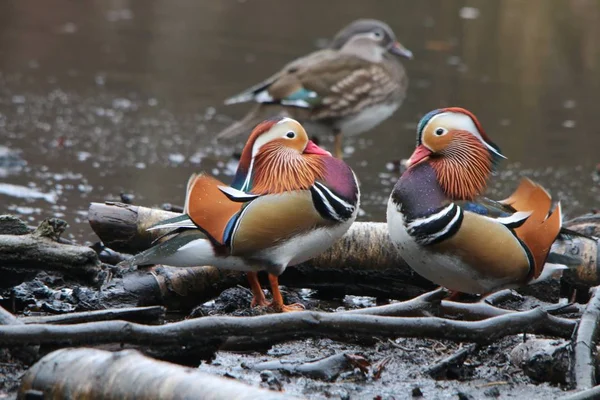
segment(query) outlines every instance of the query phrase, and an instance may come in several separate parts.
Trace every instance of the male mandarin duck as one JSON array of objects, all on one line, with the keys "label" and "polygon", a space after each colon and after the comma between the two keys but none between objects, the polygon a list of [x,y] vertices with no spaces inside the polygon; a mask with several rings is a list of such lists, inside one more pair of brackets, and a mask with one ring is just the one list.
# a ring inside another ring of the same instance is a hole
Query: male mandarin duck
[{"label": "male mandarin duck", "polygon": [[327,249],[347,231],[357,216],[360,195],[357,180],[352,170],[344,163],[310,141],[302,125],[293,119],[279,117],[262,122],[252,132],[243,150],[232,186],[227,186],[206,174],[194,175],[189,179],[183,215],[160,223],[150,229],[172,228],[174,235],[163,242],[133,257],[127,264],[132,265],[163,264],[182,267],[202,265],[211,265],[219,268],[246,271],[253,294],[252,305],[268,305],[257,278],[257,270],[268,271],[273,297],[271,307],[279,311],[292,311],[302,309],[300,304],[284,305],[278,286],[278,277],[286,268],[313,258]]},{"label": "male mandarin duck", "polygon": [[283,69],[264,81],[225,101],[225,105],[252,101],[258,104],[241,120],[235,123],[218,134],[216,138],[228,138],[244,132],[268,115],[280,115],[295,118],[308,127],[311,132],[334,133],[335,157],[342,158],[342,134],[352,135],[368,131],[392,115],[404,100],[408,85],[406,72],[396,56],[400,56],[411,59],[413,54],[396,40],[394,33],[388,25],[378,20],[362,19],[353,22],[338,33],[327,48],[290,62]]},{"label": "male mandarin duck", "polygon": [[545,279],[558,269],[565,269],[564,257],[550,253],[551,246],[561,232],[562,219],[560,203],[551,210],[551,197],[542,187],[527,179],[522,181],[515,192],[507,199],[496,202],[481,196],[495,165],[503,156],[497,146],[491,141],[474,115],[463,108],[446,108],[433,111],[425,115],[418,125],[417,147],[408,161],[408,167],[395,186],[388,202],[387,220],[390,237],[408,264],[419,274],[433,282],[454,291],[472,294],[486,294],[504,288],[516,287]]}]

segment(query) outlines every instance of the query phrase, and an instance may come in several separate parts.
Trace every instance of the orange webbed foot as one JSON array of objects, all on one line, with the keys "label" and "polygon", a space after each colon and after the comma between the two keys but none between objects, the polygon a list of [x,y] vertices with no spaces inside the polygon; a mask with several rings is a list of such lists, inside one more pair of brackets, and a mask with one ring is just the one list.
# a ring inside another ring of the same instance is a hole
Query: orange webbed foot
[{"label": "orange webbed foot", "polygon": [[303,311],[305,310],[305,306],[303,304],[297,303],[286,305],[282,303],[281,304],[274,302],[269,303],[269,307],[278,312],[292,312]]},{"label": "orange webbed foot", "polygon": [[302,311],[305,309],[304,305],[297,303],[286,305],[284,304],[282,295],[279,289],[278,282],[278,277],[269,273],[269,279],[271,286],[271,291],[273,296],[273,300],[270,304],[270,307],[274,310],[278,312],[287,312]]},{"label": "orange webbed foot", "polygon": [[268,302],[263,293],[263,295],[258,297],[253,297],[251,303],[251,308],[258,307],[266,307],[270,306],[270,303]]}]

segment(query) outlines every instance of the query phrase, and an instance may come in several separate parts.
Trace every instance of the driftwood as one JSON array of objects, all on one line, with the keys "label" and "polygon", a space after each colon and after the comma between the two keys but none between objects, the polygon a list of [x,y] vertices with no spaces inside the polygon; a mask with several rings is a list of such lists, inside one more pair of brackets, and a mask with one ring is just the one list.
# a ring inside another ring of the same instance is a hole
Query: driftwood
[{"label": "driftwood", "polygon": [[67,226],[66,222],[55,218],[50,218],[43,221],[34,232],[22,234],[15,234],[14,220],[6,217],[2,220],[11,228],[7,230],[14,233],[8,234],[0,234],[0,269],[5,276],[13,271],[53,270],[72,275],[92,281],[100,271],[101,265],[96,253],[90,247],[61,243],[59,239]]},{"label": "driftwood", "polygon": [[[319,256],[303,264],[289,268],[280,278],[281,284],[291,287],[319,289],[329,294],[338,295],[351,294],[372,296],[384,298],[409,299],[430,290],[436,286],[412,271],[400,256],[388,238],[386,223],[356,222],[350,229],[347,234],[330,249]],[[150,247],[152,242],[166,232],[158,230],[149,232],[145,230],[156,222],[178,215],[163,210],[117,203],[92,203],[88,213],[90,225],[106,246],[120,252],[136,253]],[[579,269],[596,267],[598,247],[596,241],[583,238],[574,238],[560,244],[560,250],[567,254],[582,255],[585,262]],[[531,294],[546,301],[554,301],[558,300],[558,280],[551,280],[521,289],[521,292]],[[221,284],[216,274],[205,274],[210,278],[217,278],[202,282],[203,276],[196,275],[199,281],[186,280],[181,286],[208,287]],[[227,276],[230,285],[245,284],[245,278],[242,273],[229,272]],[[593,275],[571,275],[571,279],[579,283],[588,284]],[[600,218],[588,221],[586,225],[576,224],[577,228],[588,229],[590,224],[600,225]],[[209,298],[202,293],[189,290],[188,295],[197,296],[204,300]]]},{"label": "driftwood", "polygon": [[594,287],[592,290],[592,296],[582,316],[574,338],[573,359],[573,366],[572,371],[575,387],[576,389],[581,390],[588,389],[596,385],[596,367],[595,363],[596,353],[596,345],[600,331],[600,287]]},{"label": "driftwood", "polygon": [[118,399],[188,399],[195,398],[208,400],[251,399],[292,399],[292,396],[252,387],[234,380],[203,373],[191,368],[187,368],[151,359],[131,350],[114,353],[93,349],[80,348],[58,350],[46,356],[33,366],[23,377],[17,399],[46,398],[69,398],[101,399],[105,400]]},{"label": "driftwood", "polygon": [[18,320],[26,324],[69,324],[120,319],[125,321],[145,323],[160,324],[164,322],[166,310],[163,306],[151,306],[147,307],[135,307],[114,309],[69,313],[58,315],[34,316],[29,316],[18,318]]},{"label": "driftwood", "polygon": [[94,291],[87,293],[99,307],[103,306],[110,307],[163,305],[170,310],[180,310],[187,311],[217,296],[226,289],[246,282],[245,275],[235,271],[223,270],[208,266],[203,267],[181,268],[161,266],[150,268],[142,268],[113,279],[98,292]]}]

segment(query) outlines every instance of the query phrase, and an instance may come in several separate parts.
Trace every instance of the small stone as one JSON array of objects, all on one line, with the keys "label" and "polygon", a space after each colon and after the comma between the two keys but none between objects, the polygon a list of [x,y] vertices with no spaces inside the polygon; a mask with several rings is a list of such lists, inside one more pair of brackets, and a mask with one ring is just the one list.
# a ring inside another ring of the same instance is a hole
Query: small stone
[{"label": "small stone", "polygon": [[270,390],[279,391],[283,391],[283,385],[273,371],[267,370],[260,371],[260,375],[262,382],[261,386],[266,386]]},{"label": "small stone", "polygon": [[422,397],[424,396],[422,391],[421,391],[420,387],[417,386],[412,389],[412,397]]},{"label": "small stone", "polygon": [[466,393],[462,392],[458,392],[457,395],[459,400],[473,400],[473,396],[470,395]]},{"label": "small stone", "polygon": [[499,387],[492,387],[484,391],[484,395],[487,397],[500,397],[500,392],[498,388]]}]

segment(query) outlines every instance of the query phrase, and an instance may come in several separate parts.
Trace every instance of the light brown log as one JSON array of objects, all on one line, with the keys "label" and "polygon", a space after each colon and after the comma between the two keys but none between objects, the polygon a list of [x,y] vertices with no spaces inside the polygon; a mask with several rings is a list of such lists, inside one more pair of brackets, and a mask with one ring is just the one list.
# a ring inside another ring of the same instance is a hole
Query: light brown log
[{"label": "light brown log", "polygon": [[113,353],[95,349],[79,348],[77,349],[62,349],[49,354],[28,370],[22,380],[17,399],[39,398],[50,399],[79,399],[84,398],[88,400],[157,399],[173,400],[179,399],[228,400],[232,399],[245,400],[255,399],[274,400],[295,398],[285,394],[253,387],[233,380],[200,372],[192,368],[186,368],[146,357],[135,351],[129,350]]}]

